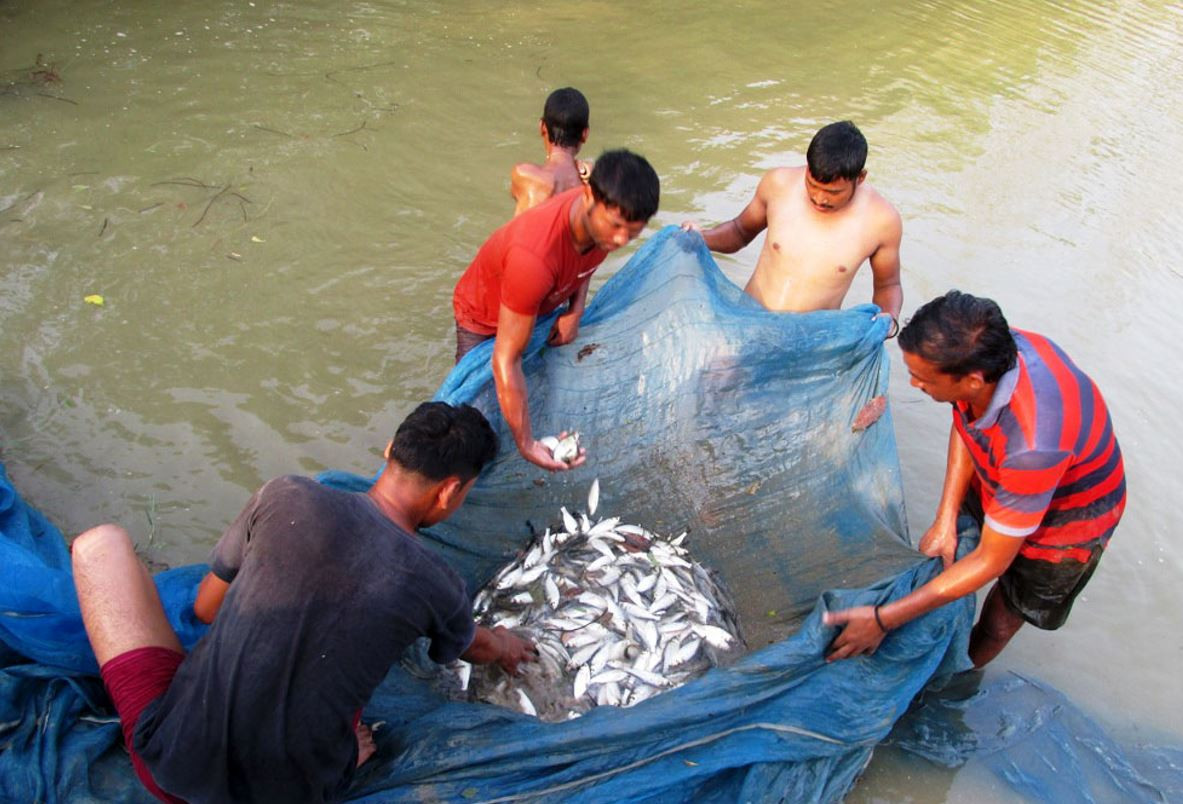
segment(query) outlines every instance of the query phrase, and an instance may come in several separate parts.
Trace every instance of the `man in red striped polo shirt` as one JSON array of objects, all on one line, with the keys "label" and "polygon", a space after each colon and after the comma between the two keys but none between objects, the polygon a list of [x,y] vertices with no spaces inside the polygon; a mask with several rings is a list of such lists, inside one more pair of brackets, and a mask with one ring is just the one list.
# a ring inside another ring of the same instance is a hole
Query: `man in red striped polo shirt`
[{"label": "man in red striped polo shirt", "polygon": [[[920,307],[900,334],[899,342],[913,385],[939,402],[951,402],[953,418],[944,486],[935,521],[919,543],[923,554],[942,557],[946,569],[929,583],[895,602],[826,614],[826,624],[845,625],[826,658],[832,660],[874,651],[887,632],[941,605],[976,591],[997,578],[970,638],[970,657],[979,668],[997,656],[1025,621],[1051,631],[1064,624],[1074,600],[1090,578],[1122,514],[1127,496],[1122,458],[1105,403],[1094,383],[1051,341],[1039,334],[1010,329],[996,303],[954,290]],[[982,525],[979,546],[955,562],[957,515],[962,509],[976,515]]]}]

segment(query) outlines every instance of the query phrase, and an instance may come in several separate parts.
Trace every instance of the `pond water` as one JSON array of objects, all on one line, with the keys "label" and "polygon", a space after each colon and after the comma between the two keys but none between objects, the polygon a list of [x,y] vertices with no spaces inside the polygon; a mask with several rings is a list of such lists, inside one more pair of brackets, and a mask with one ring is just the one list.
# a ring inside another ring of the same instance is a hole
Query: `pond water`
[{"label": "pond water", "polygon": [[[1051,335],[1097,381],[1110,406],[1128,465],[1129,506],[1109,552],[1066,627],[1053,635],[1023,630],[990,671],[1028,673],[1058,687],[1122,740],[1183,743],[1183,690],[1175,674],[1183,657],[1183,562],[1168,540],[1183,529],[1177,491],[1183,463],[1170,428],[1183,388],[1177,369],[1183,300],[1183,180],[1173,164],[1183,145],[1177,77],[1183,70],[1183,9],[1169,2],[969,2],[676,4],[415,2],[212,2],[180,4],[0,0],[0,448],[10,476],[26,497],[71,535],[101,520],[127,525],[149,559],[168,565],[201,560],[255,486],[275,474],[336,468],[371,474],[396,423],[440,384],[452,360],[451,290],[479,244],[512,212],[507,173],[515,161],[542,159],[536,121],[548,91],[577,85],[592,102],[590,154],[623,145],[647,155],[662,177],[662,206],[650,229],[691,218],[710,223],[734,216],[769,167],[801,163],[812,132],[829,120],[854,119],[870,141],[869,179],[903,214],[904,313],[952,287],[995,298],[1014,325]],[[892,403],[914,539],[929,523],[942,481],[949,412],[910,387],[893,344]],[[1008,799],[998,782],[884,750],[878,753],[851,800],[971,801]],[[757,259],[759,243],[719,263],[741,285]],[[610,257],[592,289],[626,262],[634,247]],[[865,268],[846,303],[871,298]]]}]

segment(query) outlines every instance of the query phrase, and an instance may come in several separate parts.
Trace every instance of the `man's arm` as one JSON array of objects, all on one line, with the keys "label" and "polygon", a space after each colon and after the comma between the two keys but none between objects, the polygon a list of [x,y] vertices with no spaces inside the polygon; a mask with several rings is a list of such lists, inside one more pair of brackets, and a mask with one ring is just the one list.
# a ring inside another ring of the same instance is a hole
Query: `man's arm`
[{"label": "man's arm", "polygon": [[[903,298],[900,276],[900,245],[902,238],[902,224],[898,212],[889,207],[889,214],[884,224],[884,234],[878,247],[869,259],[873,276],[873,294],[872,301],[884,312],[890,314],[898,324]],[[898,333],[898,326],[893,328]]]},{"label": "man's arm", "polygon": [[928,612],[980,589],[1000,576],[1011,564],[1024,542],[1022,537],[1002,535],[987,525],[983,527],[980,544],[969,554],[923,586],[906,596],[878,608],[878,618],[874,607],[864,606],[825,614],[824,625],[845,626],[832,645],[826,660],[831,661],[874,652],[886,634],[884,629],[892,630]]},{"label": "man's arm", "polygon": [[957,520],[961,505],[967,492],[974,473],[973,463],[969,453],[955,426],[950,426],[946,473],[941,496],[934,521],[921,539],[918,548],[925,555],[942,557],[945,568],[953,564],[957,543]]},{"label": "man's arm", "polygon": [[767,225],[767,204],[774,190],[775,171],[770,171],[761,180],[752,199],[744,209],[732,220],[717,225],[702,232],[706,244],[711,251],[722,253],[733,253],[747,246]]},{"label": "man's arm", "polygon": [[534,439],[529,416],[527,387],[522,369],[522,356],[528,344],[537,316],[517,313],[503,304],[500,309],[492,361],[492,369],[499,406],[519,451],[526,460],[550,471],[566,470],[583,461],[567,464],[554,458],[546,447]]},{"label": "man's arm", "polygon": [[517,636],[503,627],[491,629],[477,626],[475,631],[473,640],[460,658],[475,664],[487,664],[496,662],[510,674],[516,673],[518,665],[524,661],[537,661],[537,648],[531,643]]},{"label": "man's arm", "polygon": [[590,274],[571,296],[568,302],[568,309],[557,318],[547,339],[548,345],[559,346],[573,342],[577,336],[580,321],[585,308],[591,279]]},{"label": "man's arm", "polygon": [[212,623],[224,600],[229,584],[211,572],[207,572],[199,584],[196,598],[194,604],[194,613],[198,620],[207,624]]}]

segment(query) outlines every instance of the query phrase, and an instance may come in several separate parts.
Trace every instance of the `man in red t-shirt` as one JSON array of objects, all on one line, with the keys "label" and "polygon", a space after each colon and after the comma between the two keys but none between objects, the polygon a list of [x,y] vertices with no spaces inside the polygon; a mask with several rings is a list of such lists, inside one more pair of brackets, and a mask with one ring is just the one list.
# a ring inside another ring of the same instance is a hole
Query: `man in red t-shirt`
[{"label": "man in red t-shirt", "polygon": [[574,341],[586,301],[591,275],[608,254],[637,237],[658,207],[659,179],[645,158],[623,149],[605,152],[597,161],[587,184],[564,192],[512,219],[491,235],[458,282],[452,298],[457,330],[457,362],[475,345],[495,337],[492,365],[499,406],[523,458],[553,472],[582,464],[582,457],[568,464],[554,458],[549,450],[533,437],[528,410],[528,397],[521,361],[537,319],[567,304],[551,329],[547,343],[557,346]]},{"label": "man in red t-shirt", "polygon": [[[973,593],[997,579],[986,598],[980,619],[970,635],[969,657],[978,668],[995,658],[1025,622],[1046,630],[1058,629],[1066,620],[1074,601],[1091,577],[1125,509],[1126,489],[1122,456],[1105,403],[1094,383],[1051,340],[1036,334],[1010,328],[995,302],[953,290],[921,307],[900,334],[899,344],[913,384],[936,401],[952,403],[953,422],[944,487],[935,520],[920,542],[921,553],[942,557],[946,569],[930,582],[898,600],[825,614],[825,624],[846,626],[832,644],[829,661],[875,651],[887,632],[933,609]],[[958,513],[964,509],[982,525],[978,547],[955,562]]]}]

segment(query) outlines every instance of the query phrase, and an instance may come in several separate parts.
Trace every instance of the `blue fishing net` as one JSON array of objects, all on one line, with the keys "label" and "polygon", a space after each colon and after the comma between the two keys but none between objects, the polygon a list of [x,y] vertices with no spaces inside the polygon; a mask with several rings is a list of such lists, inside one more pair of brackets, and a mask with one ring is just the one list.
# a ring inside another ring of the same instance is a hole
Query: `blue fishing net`
[{"label": "blue fishing net", "polygon": [[[601,707],[573,721],[549,724],[496,706],[445,700],[425,677],[396,666],[365,709],[365,721],[376,722],[377,755],[359,771],[350,795],[358,800],[556,801],[638,801],[837,800],[850,789],[876,747],[899,721],[899,744],[926,756],[961,762],[982,744],[998,755],[1035,749],[1047,719],[1030,725],[1022,745],[972,739],[962,714],[976,706],[922,708],[899,720],[930,679],[963,669],[973,600],[943,607],[893,632],[873,656],[826,665],[822,656],[835,631],[820,625],[823,610],[895,599],[937,574],[940,561],[922,559],[908,545],[890,409],[875,421],[858,414],[887,388],[886,321],[873,306],[796,315],[770,314],[722,276],[697,235],[669,228],[654,236],[593,298],[573,345],[545,348],[549,320],[540,323],[524,362],[536,434],[578,429],[590,454],[585,467],[552,476],[522,461],[509,439],[492,390],[489,342],[472,351],[446,379],[437,397],[480,406],[503,436],[502,453],[481,477],[458,515],[424,534],[476,591],[541,530],[558,523],[560,506],[581,509],[593,477],[601,481],[600,512],[671,536],[685,530],[695,559],[720,573],[736,599],[751,651],[740,660],[629,709]],[[5,578],[0,591],[0,772],[0,800],[149,800],[132,775],[82,630],[61,534],[21,502],[0,472],[0,554]],[[190,611],[200,565],[163,573],[156,579],[171,619],[187,646],[202,634]],[[365,489],[372,479],[328,472],[320,480],[342,488]],[[1139,781],[1122,788],[1136,797],[1164,788]],[[1039,784],[1055,776],[1027,762],[1023,770]],[[1007,716],[1024,721],[1011,696],[998,695]],[[1100,753],[1081,749],[1077,761],[1093,768]]]}]

